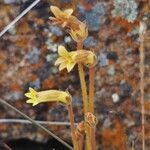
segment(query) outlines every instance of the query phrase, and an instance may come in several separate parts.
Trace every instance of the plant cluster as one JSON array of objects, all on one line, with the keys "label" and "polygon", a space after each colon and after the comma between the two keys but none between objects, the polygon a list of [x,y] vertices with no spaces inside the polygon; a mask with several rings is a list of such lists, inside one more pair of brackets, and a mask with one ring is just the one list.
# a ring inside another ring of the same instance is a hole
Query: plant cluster
[{"label": "plant cluster", "polygon": [[[59,66],[59,71],[60,71],[66,68],[69,73],[74,67],[77,63],[79,74],[81,87],[83,99],[84,120],[82,122],[78,123],[77,127],[75,127],[74,120],[74,115],[72,105],[72,97],[68,91],[53,90],[49,90],[43,91],[38,92],[31,88],[29,88],[29,92],[24,95],[29,98],[26,103],[30,103],[34,106],[40,103],[47,102],[59,102],[67,106],[70,122],[71,132],[74,150],[82,150],[84,146],[85,150],[94,150],[95,148],[95,128],[97,121],[97,120],[94,114],[94,67],[96,63],[96,55],[92,51],[84,49],[83,47],[83,43],[86,38],[87,38],[88,34],[88,30],[86,24],[77,19],[76,17],[72,15],[73,11],[72,9],[67,9],[63,11],[59,9],[59,8],[55,6],[51,6],[50,8],[52,12],[54,15],[54,17],[50,17],[51,23],[55,25],[59,25],[67,30],[73,39],[77,44],[77,46],[76,50],[70,51],[68,52],[64,46],[60,45],[58,48],[58,53],[59,57],[57,59],[55,63],[56,66]],[[85,77],[84,67],[88,67],[89,69],[89,91],[87,88]]]}]

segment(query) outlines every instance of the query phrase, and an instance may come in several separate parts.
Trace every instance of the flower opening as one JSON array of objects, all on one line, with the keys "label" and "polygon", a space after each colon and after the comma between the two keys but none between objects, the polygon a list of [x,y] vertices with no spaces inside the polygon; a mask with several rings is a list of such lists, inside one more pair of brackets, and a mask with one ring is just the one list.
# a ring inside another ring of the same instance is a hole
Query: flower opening
[{"label": "flower opening", "polygon": [[64,46],[59,46],[58,49],[58,53],[60,57],[56,60],[55,65],[59,65],[59,69],[60,71],[64,69],[65,68],[67,68],[67,71],[70,72],[72,70],[76,63],[75,61],[75,57],[76,53],[72,52],[68,52],[65,48]]}]

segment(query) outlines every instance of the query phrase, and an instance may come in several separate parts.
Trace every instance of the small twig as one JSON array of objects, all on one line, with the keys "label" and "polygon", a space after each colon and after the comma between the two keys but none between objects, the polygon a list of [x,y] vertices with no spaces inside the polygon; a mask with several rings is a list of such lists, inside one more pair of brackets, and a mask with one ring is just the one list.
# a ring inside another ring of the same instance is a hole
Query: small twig
[{"label": "small twig", "polygon": [[141,100],[141,107],[142,123],[142,149],[145,150],[145,110],[144,95],[144,74],[145,70],[144,65],[144,58],[145,60],[144,52],[145,48],[144,50],[144,35],[146,31],[146,24],[144,22],[140,22],[139,37],[140,35],[140,50],[139,48],[140,52],[140,84]]},{"label": "small twig", "polygon": [[27,13],[38,3],[40,2],[40,0],[36,0],[28,7],[19,15],[9,24],[0,32],[0,37],[4,35],[14,24],[18,21]]},{"label": "small twig", "polygon": [[[15,123],[28,124],[32,124],[29,120],[19,119],[0,119],[0,123]],[[46,125],[50,125],[65,126],[70,126],[70,123],[68,122],[57,122],[47,121],[43,121],[35,120],[35,122],[41,124]],[[78,123],[74,124],[77,125],[77,124]]]},{"label": "small twig", "polygon": [[22,112],[17,109],[13,106],[8,103],[4,100],[0,98],[0,103],[1,103],[12,109],[28,120],[33,124],[38,127],[39,127],[46,132],[51,136],[57,140],[71,150],[73,150],[73,148],[68,144],[57,136],[50,131],[46,128],[40,124],[33,120],[33,119],[26,115]]}]

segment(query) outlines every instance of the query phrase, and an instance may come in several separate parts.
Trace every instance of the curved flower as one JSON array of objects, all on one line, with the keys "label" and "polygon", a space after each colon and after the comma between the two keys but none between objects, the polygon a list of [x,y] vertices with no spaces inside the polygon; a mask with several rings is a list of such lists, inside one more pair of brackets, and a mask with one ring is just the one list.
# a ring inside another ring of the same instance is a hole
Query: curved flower
[{"label": "curved flower", "polygon": [[81,23],[80,22],[79,27],[80,28],[76,29],[71,28],[69,32],[69,33],[73,39],[74,41],[78,42],[82,42],[87,38],[88,34],[88,30],[87,26],[83,23]]},{"label": "curved flower", "polygon": [[59,46],[58,49],[59,58],[56,60],[55,65],[59,65],[59,69],[60,71],[66,68],[67,68],[67,71],[70,72],[72,70],[76,63],[83,63],[81,64],[88,66],[86,67],[91,67],[95,65],[96,63],[96,56],[92,51],[84,50],[79,50],[68,52],[65,48],[64,46]]},{"label": "curved flower", "polygon": [[65,27],[67,24],[68,19],[69,19],[73,12],[73,9],[67,9],[63,11],[59,9],[59,8],[55,6],[51,6],[50,9],[54,15],[56,17],[50,17],[50,18],[55,24],[59,24],[63,26],[61,27]]},{"label": "curved flower", "polygon": [[29,92],[24,95],[29,98],[27,101],[27,103],[31,103],[34,106],[40,103],[47,102],[60,102],[66,104],[68,103],[68,100],[71,100],[71,97],[69,93],[67,92],[56,90],[50,90],[42,91],[38,92],[33,89],[34,88],[29,88]]}]

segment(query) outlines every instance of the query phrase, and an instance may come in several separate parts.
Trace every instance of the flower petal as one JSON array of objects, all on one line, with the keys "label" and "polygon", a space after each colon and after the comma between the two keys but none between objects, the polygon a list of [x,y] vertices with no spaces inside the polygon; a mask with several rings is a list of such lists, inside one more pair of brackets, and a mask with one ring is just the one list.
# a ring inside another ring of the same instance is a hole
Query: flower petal
[{"label": "flower petal", "polygon": [[63,12],[57,7],[55,6],[50,6],[50,8],[55,17],[57,18],[61,17]]},{"label": "flower petal", "polygon": [[62,57],[68,57],[69,55],[69,53],[64,46],[62,46],[62,45],[58,47],[58,54]]},{"label": "flower petal", "polygon": [[30,103],[34,106],[40,103],[34,99],[30,99],[26,101],[26,103]]},{"label": "flower petal", "polygon": [[29,92],[32,93],[36,94],[37,93],[33,88],[29,87]]},{"label": "flower petal", "polygon": [[67,71],[70,72],[72,70],[76,63],[68,63],[67,66]]},{"label": "flower petal", "polygon": [[66,60],[64,58],[60,57],[56,60],[55,64],[56,66],[60,64],[65,62]]},{"label": "flower petal", "polygon": [[29,98],[32,98],[33,96],[33,94],[31,93],[26,93],[25,96]]},{"label": "flower petal", "polygon": [[75,62],[77,55],[77,51],[73,51],[69,53],[72,60],[73,61]]},{"label": "flower petal", "polygon": [[62,69],[66,68],[66,63],[61,63],[59,67],[59,71],[64,70]]},{"label": "flower petal", "polygon": [[64,9],[64,13],[67,19],[68,18],[69,18],[73,12],[73,9],[66,9],[65,11]]}]

